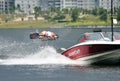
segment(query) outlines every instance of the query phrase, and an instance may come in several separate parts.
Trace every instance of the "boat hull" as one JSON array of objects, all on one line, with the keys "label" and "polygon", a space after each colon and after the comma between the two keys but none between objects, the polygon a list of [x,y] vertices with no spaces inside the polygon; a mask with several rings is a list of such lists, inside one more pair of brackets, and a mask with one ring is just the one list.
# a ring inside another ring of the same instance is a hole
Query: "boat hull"
[{"label": "boat hull", "polygon": [[120,47],[120,44],[86,44],[84,45],[85,44],[81,45],[74,46],[70,48],[63,52],[62,53],[63,55],[73,60],[80,60],[89,61],[90,62],[91,60],[91,63],[100,62],[104,60],[106,60],[110,61],[110,59],[112,63],[113,61],[111,60],[114,60],[114,63],[116,61],[117,63],[120,59],[120,52],[119,54],[120,50],[119,51]]}]

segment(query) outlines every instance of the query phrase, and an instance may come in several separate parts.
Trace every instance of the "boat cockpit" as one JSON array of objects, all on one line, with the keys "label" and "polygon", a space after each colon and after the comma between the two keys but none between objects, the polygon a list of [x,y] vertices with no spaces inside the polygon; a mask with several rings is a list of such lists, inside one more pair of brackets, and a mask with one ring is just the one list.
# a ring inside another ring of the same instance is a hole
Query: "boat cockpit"
[{"label": "boat cockpit", "polygon": [[[96,41],[100,40],[107,41],[111,41],[111,34],[113,33],[109,32],[89,32],[91,33],[88,32],[84,33],[84,34],[80,40],[80,42],[83,42],[91,40],[98,40]],[[120,33],[118,32],[114,32],[113,36],[114,40],[120,40]]]}]

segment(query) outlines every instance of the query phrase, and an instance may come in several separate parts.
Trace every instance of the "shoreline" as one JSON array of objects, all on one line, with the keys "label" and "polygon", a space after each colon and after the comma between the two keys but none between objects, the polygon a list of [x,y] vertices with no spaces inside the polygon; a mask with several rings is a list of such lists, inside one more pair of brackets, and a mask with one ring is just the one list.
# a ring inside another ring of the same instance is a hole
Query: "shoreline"
[{"label": "shoreline", "polygon": [[[64,23],[55,22],[41,21],[26,21],[16,22],[10,21],[6,23],[0,23],[0,29],[3,28],[62,28],[66,27],[69,28],[67,27],[76,28],[84,28],[82,27],[89,28],[109,28],[110,27],[110,23],[104,23],[106,22],[102,23],[102,21],[100,22],[95,22],[91,21],[93,22],[91,25],[91,22],[87,22],[82,24],[81,22],[62,22]],[[116,26],[115,24],[114,27],[120,27],[119,22]]]},{"label": "shoreline", "polygon": [[[74,28],[72,29],[77,28],[83,28],[81,29],[88,28],[94,28],[92,29],[96,28],[100,29],[98,28],[111,28],[111,26],[96,26],[98,27],[94,26],[65,26],[59,27],[61,26],[57,27],[43,27],[45,28],[41,27],[23,27],[19,28],[15,27],[7,27],[3,28],[5,27],[0,27],[0,29],[37,29],[42,28],[40,29],[53,28]],[[114,28],[120,28],[120,26],[114,26]]]}]

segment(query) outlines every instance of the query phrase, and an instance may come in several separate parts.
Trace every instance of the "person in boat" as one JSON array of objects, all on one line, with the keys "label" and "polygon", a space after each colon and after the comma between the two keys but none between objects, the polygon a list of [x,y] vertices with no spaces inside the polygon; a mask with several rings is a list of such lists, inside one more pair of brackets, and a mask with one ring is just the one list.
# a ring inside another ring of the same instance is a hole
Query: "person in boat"
[{"label": "person in boat", "polygon": [[44,39],[42,38],[47,37],[49,39],[53,40],[59,37],[54,33],[50,31],[44,31],[46,30],[42,31],[39,35],[39,39]]},{"label": "person in boat", "polygon": [[80,42],[86,42],[84,41],[89,40],[89,33],[87,31],[80,40]]}]

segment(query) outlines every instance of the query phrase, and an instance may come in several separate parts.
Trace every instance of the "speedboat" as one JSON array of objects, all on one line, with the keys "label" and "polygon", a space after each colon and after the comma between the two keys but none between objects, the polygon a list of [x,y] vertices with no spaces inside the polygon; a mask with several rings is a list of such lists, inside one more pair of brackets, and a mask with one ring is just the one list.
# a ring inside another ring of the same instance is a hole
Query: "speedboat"
[{"label": "speedboat", "polygon": [[118,63],[120,62],[120,34],[118,32],[114,32],[113,29],[113,24],[118,24],[112,20],[114,20],[113,17],[113,0],[111,0],[111,32],[88,32],[84,34],[80,40],[80,43],[77,44],[72,46],[64,51],[62,52],[62,56],[63,55],[73,60],[75,60],[79,62],[84,61],[91,64],[94,63],[105,63],[109,64]]},{"label": "speedboat", "polygon": [[91,64],[96,63],[105,63],[109,64],[114,63],[118,63],[120,60],[120,33],[118,32],[114,32],[113,35],[113,42],[111,39],[111,34],[113,33],[109,32],[87,32],[82,35],[80,40],[78,44],[72,46],[62,52],[61,54],[73,60],[79,61],[83,61],[87,62]]}]

